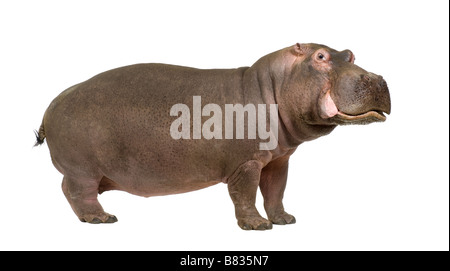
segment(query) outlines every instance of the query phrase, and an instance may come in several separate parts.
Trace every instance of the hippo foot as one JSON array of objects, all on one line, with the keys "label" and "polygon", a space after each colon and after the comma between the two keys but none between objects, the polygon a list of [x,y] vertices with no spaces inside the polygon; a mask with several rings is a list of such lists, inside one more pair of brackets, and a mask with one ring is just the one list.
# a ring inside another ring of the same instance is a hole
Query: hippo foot
[{"label": "hippo foot", "polygon": [[276,216],[270,217],[269,216],[269,220],[274,224],[281,225],[291,224],[295,224],[296,222],[296,220],[294,216],[289,214],[285,212],[282,213],[274,215]]},{"label": "hippo foot", "polygon": [[79,218],[81,222],[87,222],[92,224],[109,223],[114,223],[118,221],[117,217],[113,215],[106,213],[101,213],[103,214],[98,214],[84,215],[84,216]]},{"label": "hippo foot", "polygon": [[265,230],[272,229],[272,222],[262,217],[244,217],[246,218],[242,218],[238,219],[238,225],[244,230]]}]

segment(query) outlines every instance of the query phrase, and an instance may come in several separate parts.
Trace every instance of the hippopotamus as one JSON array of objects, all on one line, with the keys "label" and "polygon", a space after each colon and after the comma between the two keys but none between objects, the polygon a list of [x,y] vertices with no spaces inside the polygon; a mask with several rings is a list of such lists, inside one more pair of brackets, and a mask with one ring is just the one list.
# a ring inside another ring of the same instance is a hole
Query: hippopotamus
[{"label": "hippopotamus", "polygon": [[[52,162],[58,171],[63,174],[62,190],[79,221],[93,223],[113,223],[119,220],[115,216],[104,211],[97,198],[98,194],[111,190],[119,190],[146,197],[183,193],[225,182],[234,205],[237,224],[244,230],[270,230],[273,224],[291,224],[296,222],[295,217],[285,211],[282,200],[287,180],[289,159],[300,144],[330,134],[338,125],[365,124],[384,121],[391,110],[390,94],[385,80],[380,76],[365,70],[354,64],[355,56],[350,50],[337,51],[324,45],[298,43],[262,57],[251,66],[232,69],[203,69],[155,63],[137,64],[109,70],[65,90],[51,102],[44,115],[42,123],[36,134],[37,146],[46,139]],[[262,217],[255,206],[258,186],[262,194],[267,218]]]}]

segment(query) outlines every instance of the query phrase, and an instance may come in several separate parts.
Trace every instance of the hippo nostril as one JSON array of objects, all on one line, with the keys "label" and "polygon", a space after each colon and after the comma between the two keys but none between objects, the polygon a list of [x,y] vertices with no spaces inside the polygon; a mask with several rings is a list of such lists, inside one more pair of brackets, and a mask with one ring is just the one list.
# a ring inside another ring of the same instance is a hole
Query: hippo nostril
[{"label": "hippo nostril", "polygon": [[361,74],[360,76],[362,81],[363,80],[364,82],[368,82],[367,83],[371,81],[371,80],[369,76],[365,74]]},{"label": "hippo nostril", "polygon": [[371,79],[368,75],[364,74],[362,74],[360,75],[361,85],[363,88],[367,88],[371,86]]},{"label": "hippo nostril", "polygon": [[388,89],[387,84],[385,80],[381,79],[378,83],[378,85],[381,91],[384,91]]}]

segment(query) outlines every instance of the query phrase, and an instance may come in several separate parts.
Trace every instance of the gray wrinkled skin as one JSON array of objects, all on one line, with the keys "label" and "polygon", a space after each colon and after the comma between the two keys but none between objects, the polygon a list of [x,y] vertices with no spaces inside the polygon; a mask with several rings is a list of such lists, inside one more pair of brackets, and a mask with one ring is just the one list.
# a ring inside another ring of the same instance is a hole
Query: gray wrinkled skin
[{"label": "gray wrinkled skin", "polygon": [[[54,99],[45,113],[42,124],[37,135],[37,144],[42,144],[46,138],[54,166],[64,175],[62,189],[73,210],[81,221],[93,223],[110,223],[118,221],[116,217],[105,212],[97,199],[97,194],[110,190],[120,190],[144,197],[182,193],[197,190],[222,182],[227,184],[234,205],[238,225],[243,229],[263,230],[272,228],[272,223],[279,224],[295,223],[295,218],[284,210],[282,199],[286,184],[289,158],[299,144],[328,134],[339,124],[364,124],[385,120],[384,112],[390,114],[390,101],[388,88],[382,77],[366,71],[354,64],[354,55],[348,50],[340,52],[319,44],[297,44],[262,57],[251,67],[222,70],[218,69],[206,70],[161,64],[137,64],[107,71],[77,85],[70,87]],[[279,123],[278,128],[278,146],[272,150],[259,150],[260,139],[192,139],[176,140],[171,137],[169,129],[175,118],[169,114],[172,106],[179,103],[187,104],[192,112],[192,96],[201,96],[202,104],[214,103],[222,107],[226,104],[278,104]],[[259,185],[263,197],[267,219],[260,215],[255,206],[256,193]]]}]

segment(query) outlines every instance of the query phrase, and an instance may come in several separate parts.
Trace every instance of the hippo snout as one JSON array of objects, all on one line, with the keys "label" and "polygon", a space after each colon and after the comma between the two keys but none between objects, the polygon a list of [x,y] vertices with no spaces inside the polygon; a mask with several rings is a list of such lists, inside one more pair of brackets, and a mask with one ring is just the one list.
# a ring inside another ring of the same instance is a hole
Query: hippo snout
[{"label": "hippo snout", "polygon": [[330,108],[330,104],[335,107],[334,114],[330,115],[337,124],[367,124],[373,122],[386,121],[384,113],[391,114],[391,104],[389,90],[386,82],[382,76],[367,72],[357,67],[357,69],[342,75],[337,81],[335,87],[323,99],[327,104],[323,107],[327,109]]},{"label": "hippo snout", "polygon": [[360,74],[361,80],[361,85],[359,89],[368,89],[368,96],[373,99],[367,102],[367,107],[373,107],[369,110],[378,111],[384,113],[390,114],[391,110],[391,104],[389,92],[388,87],[386,82],[381,75],[377,75],[372,73],[366,74]]}]

